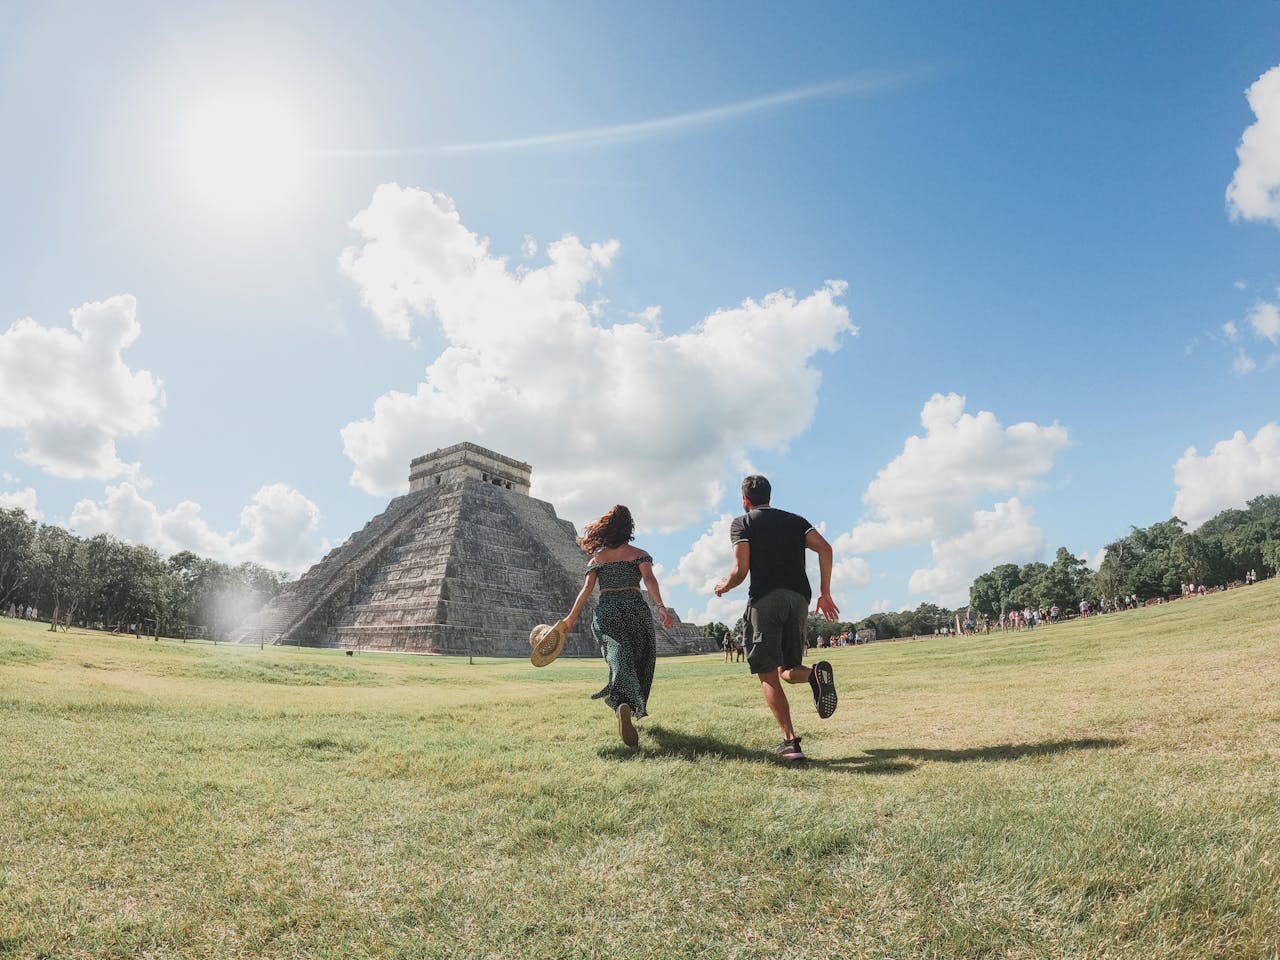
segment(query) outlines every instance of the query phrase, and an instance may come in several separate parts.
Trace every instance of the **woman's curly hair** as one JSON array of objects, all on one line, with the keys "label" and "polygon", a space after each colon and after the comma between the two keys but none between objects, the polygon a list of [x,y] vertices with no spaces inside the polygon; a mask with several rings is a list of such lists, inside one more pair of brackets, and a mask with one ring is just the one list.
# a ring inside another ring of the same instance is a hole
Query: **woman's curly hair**
[{"label": "woman's curly hair", "polygon": [[597,520],[587,525],[577,542],[586,553],[593,554],[603,548],[618,547],[634,539],[634,531],[635,525],[629,509],[623,505],[616,505]]}]

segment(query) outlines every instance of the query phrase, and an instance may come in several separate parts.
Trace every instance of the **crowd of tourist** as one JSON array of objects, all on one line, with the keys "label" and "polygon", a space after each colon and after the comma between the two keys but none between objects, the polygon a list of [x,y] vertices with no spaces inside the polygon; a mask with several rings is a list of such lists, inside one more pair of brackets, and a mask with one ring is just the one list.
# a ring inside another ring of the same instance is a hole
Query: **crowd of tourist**
[{"label": "crowd of tourist", "polygon": [[725,662],[743,662],[746,657],[746,642],[744,636],[735,637],[731,634],[726,632],[722,639],[721,645],[724,652]]},{"label": "crowd of tourist", "polygon": [[[865,637],[859,637],[856,632],[843,632],[829,636],[819,635],[810,638],[807,644],[810,648],[819,648],[824,649],[857,645],[867,642]],[[746,661],[747,644],[745,636],[725,632],[721,640],[720,645],[726,663]]]},{"label": "crowd of tourist", "polygon": [[[961,632],[965,634],[983,633],[988,634],[992,632],[993,627],[1001,632],[1034,629],[1037,625],[1056,622],[1063,616],[1060,608],[1055,604],[1047,608],[1024,608],[1001,613],[994,621],[986,615],[976,619],[972,616],[961,624]],[[1082,599],[1078,605],[1078,614],[1080,618],[1135,609],[1145,605],[1166,603],[1165,597],[1159,596],[1143,601],[1135,593],[1125,596],[1099,598],[1096,608],[1088,599]],[[1220,588],[1210,588],[1203,584],[1181,583],[1181,598],[1203,596]],[[1251,569],[1244,576],[1243,585],[1249,585],[1257,582],[1258,576],[1255,570]]]},{"label": "crowd of tourist", "polygon": [[842,632],[826,637],[818,635],[814,644],[819,648],[834,648],[861,644],[866,642],[864,638],[860,638],[856,632]]},{"label": "crowd of tourist", "polygon": [[30,605],[23,606],[23,605],[12,602],[5,608],[0,606],[0,613],[9,617],[17,619],[35,620],[39,619],[39,613],[38,608]]}]

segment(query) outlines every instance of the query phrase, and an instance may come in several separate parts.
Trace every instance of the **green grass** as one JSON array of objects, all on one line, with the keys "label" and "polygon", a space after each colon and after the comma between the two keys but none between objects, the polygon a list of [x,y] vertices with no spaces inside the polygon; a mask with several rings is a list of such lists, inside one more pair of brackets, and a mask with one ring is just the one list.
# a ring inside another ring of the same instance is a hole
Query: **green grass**
[{"label": "green grass", "polygon": [[602,661],[560,661],[540,671],[526,663],[200,645],[45,629],[0,619],[0,957],[793,958],[1280,958],[1280,580],[1243,590],[1018,634],[886,644],[830,651],[842,700],[835,717],[818,722],[804,686],[791,697],[810,762],[787,768],[768,754],[779,736],[746,669],[713,656],[661,661],[638,752],[622,747],[607,709],[588,698],[605,676]]}]

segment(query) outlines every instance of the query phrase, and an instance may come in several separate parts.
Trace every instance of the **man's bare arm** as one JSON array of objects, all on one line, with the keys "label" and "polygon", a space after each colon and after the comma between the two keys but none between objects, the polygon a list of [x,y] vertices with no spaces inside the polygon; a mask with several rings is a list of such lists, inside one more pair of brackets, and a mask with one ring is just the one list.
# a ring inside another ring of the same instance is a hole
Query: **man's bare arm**
[{"label": "man's bare arm", "polygon": [[746,579],[750,568],[750,545],[748,541],[740,541],[734,545],[734,564],[729,576],[718,582],[713,590],[718,598],[740,584]]},{"label": "man's bare arm", "polygon": [[820,588],[816,608],[828,621],[835,621],[839,615],[839,610],[831,596],[830,589],[833,559],[833,551],[827,540],[815,529],[810,529],[806,535],[805,547],[817,553],[819,562]]}]

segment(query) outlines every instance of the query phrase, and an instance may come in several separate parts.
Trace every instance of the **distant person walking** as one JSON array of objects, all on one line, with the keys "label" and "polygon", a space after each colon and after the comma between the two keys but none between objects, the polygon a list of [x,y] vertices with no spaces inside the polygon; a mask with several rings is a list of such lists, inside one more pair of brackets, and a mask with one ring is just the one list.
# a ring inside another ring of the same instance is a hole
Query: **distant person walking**
[{"label": "distant person walking", "polygon": [[602,699],[616,715],[619,735],[630,748],[638,745],[638,733],[632,720],[645,717],[656,664],[656,640],[652,614],[639,588],[642,581],[658,611],[664,629],[671,629],[675,619],[663,603],[658,582],[652,571],[652,556],[629,543],[634,537],[634,521],[627,506],[617,505],[586,527],[578,543],[590,557],[583,586],[564,622],[567,630],[571,630],[598,583],[601,592],[590,627],[609,668],[608,684],[591,698]]},{"label": "distant person walking", "polygon": [[829,621],[835,621],[840,613],[830,593],[832,550],[825,538],[804,517],[771,507],[771,485],[765,477],[754,474],[744,479],[741,489],[744,514],[733,521],[730,533],[734,564],[729,575],[716,584],[715,593],[719,598],[750,577],[744,629],[747,641],[747,659],[751,672],[759,677],[765,701],[784,735],[775,752],[784,760],[804,760],[800,737],[795,734],[788,700],[781,683],[809,683],[820,718],[827,718],[835,712],[837,699],[832,668],[828,661],[820,661],[811,668],[803,665],[806,620],[812,592],[805,568],[806,549],[818,553],[820,586],[816,609]]}]

